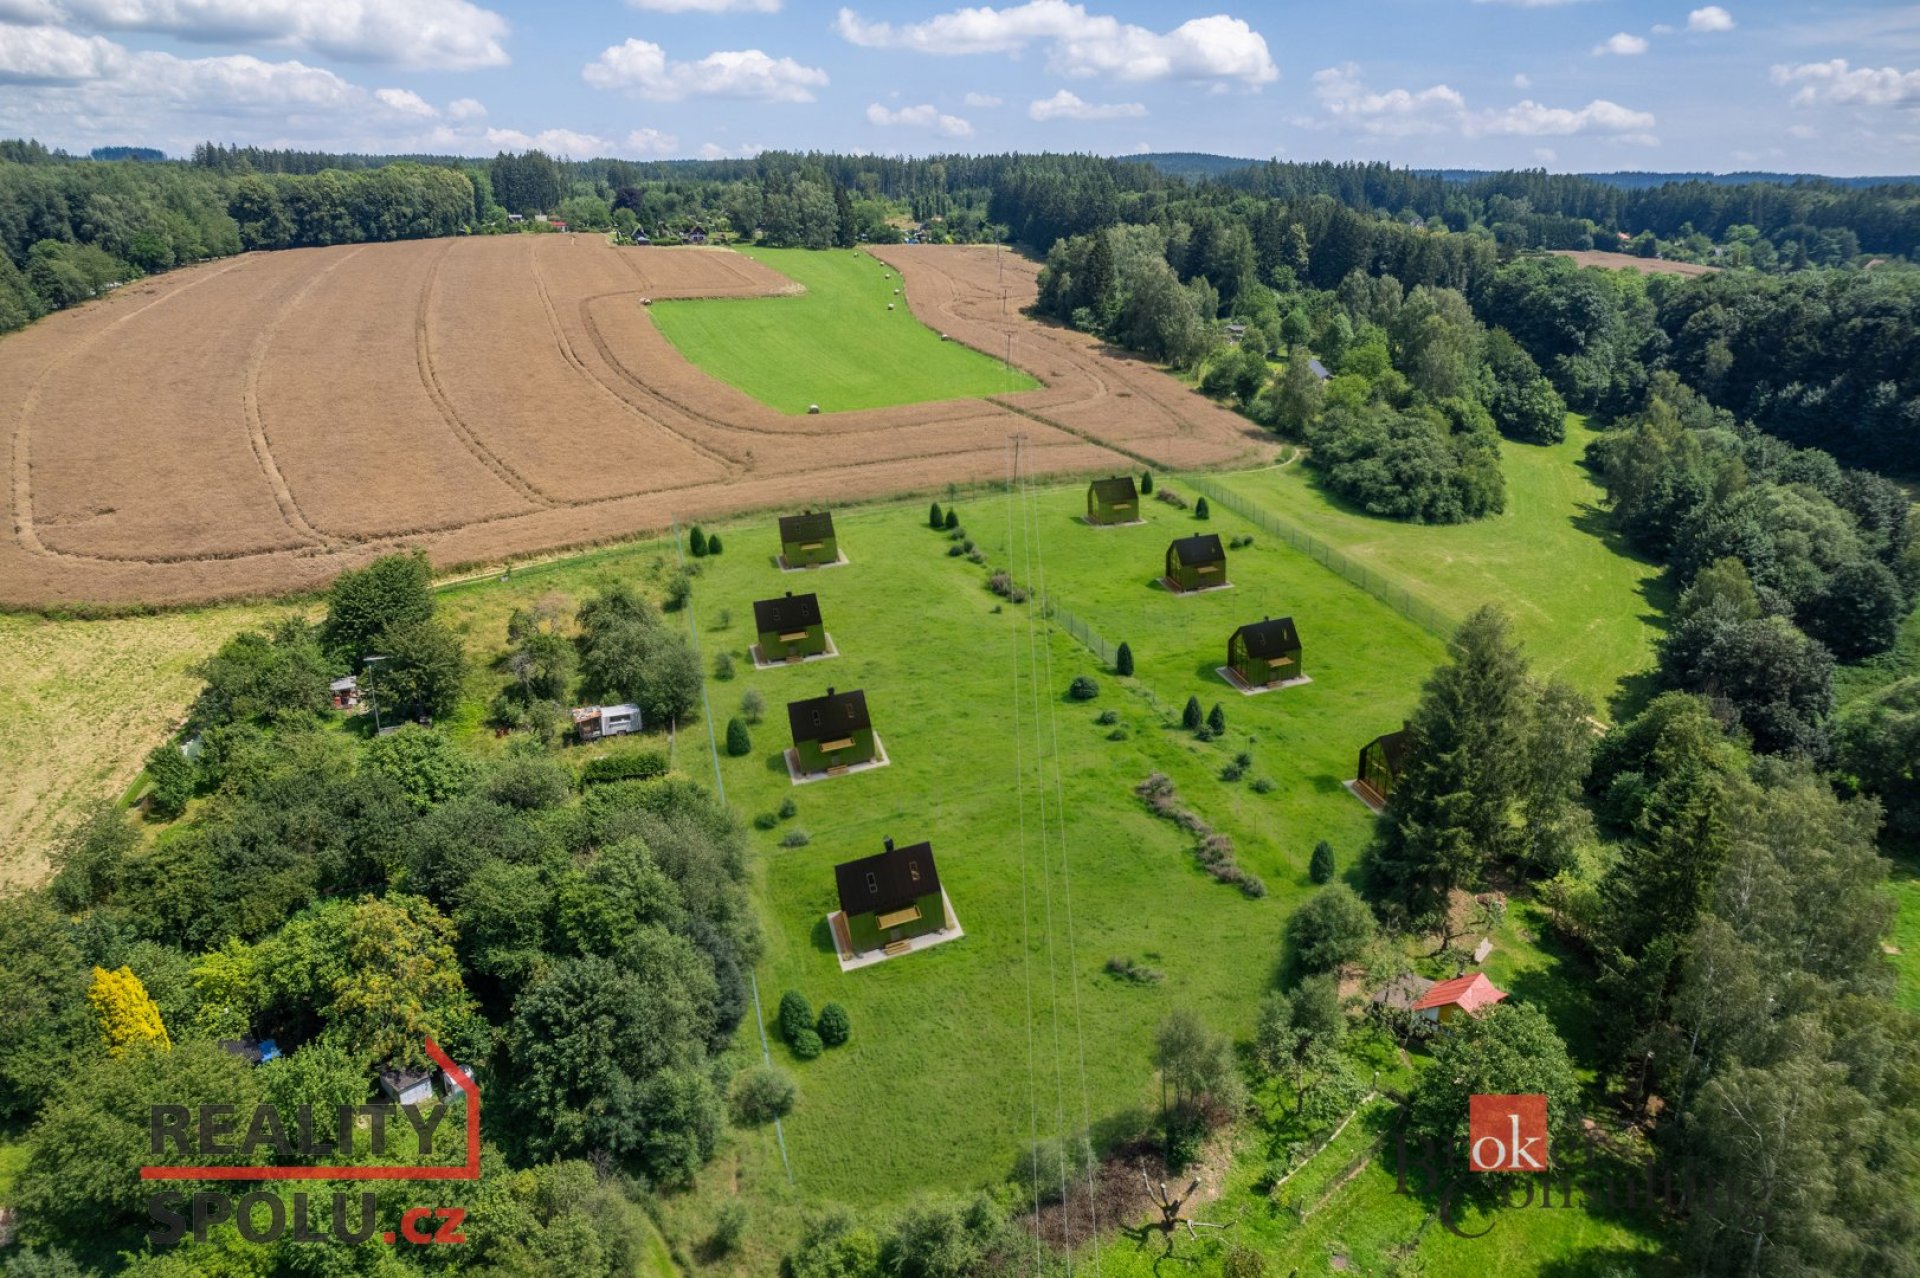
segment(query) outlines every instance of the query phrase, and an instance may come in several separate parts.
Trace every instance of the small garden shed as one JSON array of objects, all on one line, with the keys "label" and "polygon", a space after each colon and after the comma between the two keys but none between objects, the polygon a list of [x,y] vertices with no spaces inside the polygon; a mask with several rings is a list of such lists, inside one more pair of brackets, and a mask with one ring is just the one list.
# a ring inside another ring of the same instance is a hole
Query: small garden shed
[{"label": "small garden shed", "polygon": [[589,742],[607,737],[630,734],[640,730],[643,724],[640,709],[636,704],[625,703],[617,705],[593,705],[574,708],[570,713],[581,742]]},{"label": "small garden shed", "polygon": [[1411,1005],[1415,1015],[1438,1024],[1447,1024],[1461,1017],[1478,1015],[1482,1009],[1492,1006],[1506,999],[1509,994],[1500,990],[1481,972],[1440,982],[1430,987],[1427,992]]},{"label": "small garden shed", "polygon": [[799,770],[802,774],[835,771],[871,761],[876,757],[876,743],[863,690],[840,693],[830,687],[825,696],[788,703],[789,723]]},{"label": "small garden shed", "polygon": [[1090,524],[1107,525],[1134,522],[1140,518],[1138,494],[1134,479],[1130,475],[1115,478],[1097,479],[1090,483],[1087,496],[1087,520]]},{"label": "small garden shed", "polygon": [[784,596],[758,601],[753,604],[759,653],[763,661],[800,661],[807,657],[823,653],[826,648],[826,637],[817,595],[813,593],[796,595],[789,591]]},{"label": "small garden shed", "polygon": [[1226,573],[1226,556],[1219,535],[1208,533],[1174,540],[1167,549],[1165,560],[1165,579],[1171,588],[1181,591],[1191,591],[1229,585]]},{"label": "small garden shed", "polygon": [[1229,638],[1227,665],[1246,685],[1257,688],[1276,684],[1302,676],[1302,647],[1293,618],[1289,616],[1240,626]]},{"label": "small garden shed", "polygon": [[838,561],[839,553],[831,512],[810,512],[782,517],[779,522],[782,558],[785,566],[793,568],[831,564]]},{"label": "small garden shed", "polygon": [[854,956],[879,949],[894,954],[908,949],[913,938],[946,929],[945,899],[930,843],[924,842],[899,849],[889,837],[881,853],[835,866],[837,891],[848,948]]},{"label": "small garden shed", "polygon": [[1362,748],[1359,755],[1356,784],[1369,793],[1376,803],[1383,804],[1392,792],[1404,770],[1412,747],[1410,724],[1403,724],[1402,730],[1377,737]]}]

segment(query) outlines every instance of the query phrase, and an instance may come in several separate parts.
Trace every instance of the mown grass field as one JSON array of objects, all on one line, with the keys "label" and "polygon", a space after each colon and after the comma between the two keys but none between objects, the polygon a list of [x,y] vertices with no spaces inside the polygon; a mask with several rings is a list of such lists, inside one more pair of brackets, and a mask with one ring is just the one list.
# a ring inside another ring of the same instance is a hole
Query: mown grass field
[{"label": "mown grass field", "polygon": [[902,287],[899,274],[863,252],[746,248],[736,250],[784,274],[805,288],[805,293],[786,297],[659,302],[650,311],[664,335],[696,366],[784,413],[805,413],[812,403],[834,412],[1032,389],[1039,384],[1024,372],[940,336],[917,320],[895,290]]},{"label": "mown grass field", "polygon": [[[1383,520],[1358,511],[1327,491],[1308,468],[1298,465],[1219,476],[1221,483],[1401,584],[1422,600],[1458,617],[1489,601],[1509,610],[1539,674],[1565,678],[1595,700],[1600,718],[1610,721],[1629,707],[1615,703],[1620,677],[1652,668],[1661,615],[1670,603],[1659,565],[1634,556],[1604,524],[1602,492],[1579,461],[1595,433],[1578,416],[1569,416],[1567,440],[1551,447],[1502,442],[1508,506],[1503,514],[1463,525],[1427,526]],[[1629,699],[1644,690],[1633,680],[1627,686]]]}]

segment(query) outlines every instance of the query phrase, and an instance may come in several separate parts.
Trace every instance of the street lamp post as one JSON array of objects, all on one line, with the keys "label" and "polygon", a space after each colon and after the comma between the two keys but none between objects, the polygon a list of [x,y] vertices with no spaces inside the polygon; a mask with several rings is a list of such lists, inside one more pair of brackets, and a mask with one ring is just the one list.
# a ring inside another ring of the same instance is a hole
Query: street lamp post
[{"label": "street lamp post", "polygon": [[[377,696],[370,686],[369,691],[369,699],[373,707],[376,721],[376,736],[381,734],[382,728]],[[389,657],[378,655],[369,655],[363,659],[363,664],[368,667],[369,681],[376,663],[386,661]]]}]

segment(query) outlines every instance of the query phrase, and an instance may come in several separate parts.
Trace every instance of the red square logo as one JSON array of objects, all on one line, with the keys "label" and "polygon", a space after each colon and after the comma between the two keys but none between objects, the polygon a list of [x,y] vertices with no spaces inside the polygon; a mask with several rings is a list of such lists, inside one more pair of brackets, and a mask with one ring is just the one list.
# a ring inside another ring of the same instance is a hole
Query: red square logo
[{"label": "red square logo", "polygon": [[1469,1096],[1469,1166],[1474,1172],[1541,1172],[1549,1168],[1547,1098],[1540,1094]]}]

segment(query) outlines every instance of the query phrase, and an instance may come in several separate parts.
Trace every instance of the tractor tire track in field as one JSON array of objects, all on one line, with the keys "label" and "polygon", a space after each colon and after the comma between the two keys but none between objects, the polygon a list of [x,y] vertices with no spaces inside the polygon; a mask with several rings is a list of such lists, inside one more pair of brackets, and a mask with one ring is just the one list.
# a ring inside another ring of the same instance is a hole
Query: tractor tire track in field
[{"label": "tractor tire track in field", "polygon": [[440,269],[458,241],[450,240],[434,258],[421,289],[416,312],[415,333],[416,362],[422,384],[449,430],[474,458],[489,469],[526,501],[542,509],[578,504],[553,497],[534,485],[484,443],[477,432],[460,416],[441,386],[433,366],[431,344],[431,306]]},{"label": "tractor tire track in field", "polygon": [[309,276],[258,331],[244,366],[242,401],[249,443],[283,520],[292,530],[310,543],[330,547],[350,539],[332,537],[316,528],[306,517],[275,459],[259,406],[259,377],[266,353],[282,322],[317,285],[341,266],[366,250],[364,245],[336,258],[323,269]]},{"label": "tractor tire track in field", "polygon": [[86,337],[39,372],[23,397],[11,443],[11,478],[14,534],[21,547],[33,555],[86,562],[114,562],[102,556],[76,554],[49,549],[39,540],[34,526],[30,459],[31,421],[46,382],[105,336],[136,317],[214,279],[241,267],[243,258],[187,282],[125,313]]}]

